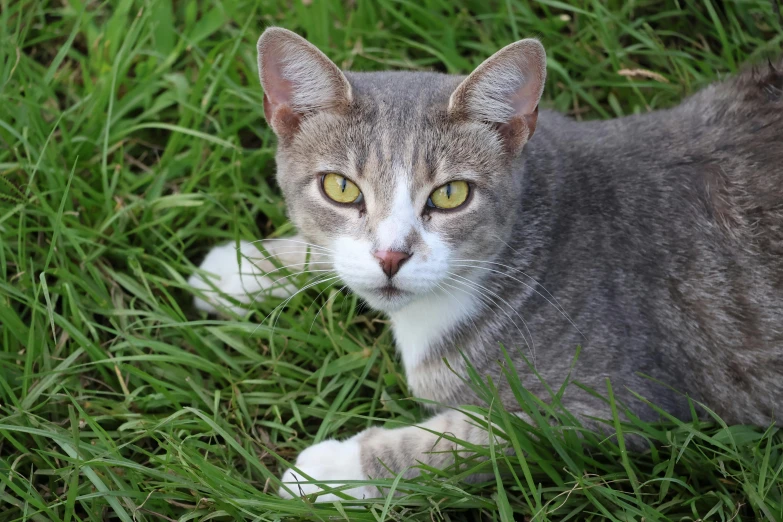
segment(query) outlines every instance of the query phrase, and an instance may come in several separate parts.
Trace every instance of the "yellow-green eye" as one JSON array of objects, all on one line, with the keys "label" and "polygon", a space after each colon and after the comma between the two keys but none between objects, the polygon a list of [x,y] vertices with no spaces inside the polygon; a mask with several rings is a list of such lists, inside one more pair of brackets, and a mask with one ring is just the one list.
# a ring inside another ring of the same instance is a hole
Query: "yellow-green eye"
[{"label": "yellow-green eye", "polygon": [[353,203],[357,203],[362,195],[357,185],[342,175],[335,173],[326,173],[322,179],[322,184],[324,192],[329,198],[339,203],[348,204]]},{"label": "yellow-green eye", "polygon": [[442,209],[453,209],[458,207],[465,203],[470,192],[470,188],[467,182],[463,181],[453,181],[442,186],[433,191],[427,202],[427,206]]}]

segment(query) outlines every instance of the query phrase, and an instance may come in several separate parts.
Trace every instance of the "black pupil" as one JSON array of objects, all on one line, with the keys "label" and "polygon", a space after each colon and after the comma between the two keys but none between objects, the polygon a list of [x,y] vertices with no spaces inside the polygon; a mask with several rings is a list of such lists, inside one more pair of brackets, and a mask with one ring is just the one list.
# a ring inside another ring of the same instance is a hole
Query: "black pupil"
[{"label": "black pupil", "polygon": [[347,181],[345,177],[341,178],[341,191],[344,192],[345,192],[347,185]]},{"label": "black pupil", "polygon": [[452,187],[450,183],[446,185],[446,195],[449,200],[452,192]]}]

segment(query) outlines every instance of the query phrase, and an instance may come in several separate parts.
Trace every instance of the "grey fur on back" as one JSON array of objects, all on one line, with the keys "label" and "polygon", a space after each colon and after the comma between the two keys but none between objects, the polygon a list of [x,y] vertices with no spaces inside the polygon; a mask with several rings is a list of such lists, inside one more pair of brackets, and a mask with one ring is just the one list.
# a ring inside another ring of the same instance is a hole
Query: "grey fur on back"
[{"label": "grey fur on back", "polygon": [[[584,339],[538,296],[522,297],[500,277],[489,280],[499,294],[506,294],[528,323],[540,346],[537,367],[551,381],[565,374],[576,343],[585,346],[578,364],[577,379],[596,389],[605,390],[604,379],[610,377],[615,389],[630,388],[683,419],[689,415],[684,399],[638,374],[645,373],[704,403],[729,423],[767,424],[783,416],[783,84],[781,69],[750,70],[729,81],[711,86],[673,109],[608,121],[577,123],[554,113],[542,113],[536,135],[525,148],[514,170],[525,182],[508,248],[499,258],[532,276],[554,295],[584,334]],[[586,395],[575,399],[576,410],[601,410],[604,406]],[[639,412],[650,419],[653,412],[640,408]],[[540,386],[529,378],[530,387]]]}]

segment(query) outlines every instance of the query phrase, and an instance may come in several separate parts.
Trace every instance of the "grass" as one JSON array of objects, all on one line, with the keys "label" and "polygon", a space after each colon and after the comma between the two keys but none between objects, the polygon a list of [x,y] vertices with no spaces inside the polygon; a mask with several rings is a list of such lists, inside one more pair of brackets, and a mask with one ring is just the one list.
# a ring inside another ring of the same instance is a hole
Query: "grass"
[{"label": "grass", "polygon": [[[353,296],[318,287],[298,297],[258,325],[280,302],[261,303],[245,317],[217,319],[195,312],[185,281],[197,261],[216,242],[286,235],[292,230],[273,178],[274,139],[263,119],[254,55],[254,43],[264,26],[278,24],[302,33],[344,67],[359,70],[395,68],[467,72],[496,49],[522,36],[538,36],[548,48],[549,76],[545,104],[579,118],[605,118],[664,107],[746,63],[779,53],[783,40],[780,19],[769,0],[589,1],[312,0],[0,1],[0,422],[0,521],[282,520],[290,517],[320,520],[783,520],[783,438],[777,428],[730,427],[720,422],[621,422],[610,388],[599,390],[618,415],[608,421],[617,439],[582,432],[577,420],[559,406],[557,389],[547,405],[526,393],[510,373],[520,404],[536,421],[530,426],[496,407],[474,411],[477,423],[491,419],[516,454],[510,457],[499,445],[478,450],[490,460],[466,462],[451,472],[428,470],[420,480],[386,481],[403,495],[369,503],[313,505],[308,498],[285,501],[276,496],[280,471],[300,450],[324,438],[346,436],[372,425],[410,423],[422,417],[421,405],[411,400],[383,319],[361,308]],[[628,454],[623,441],[631,432],[652,442],[649,452]],[[464,484],[465,468],[491,472],[496,478],[479,485]],[[493,385],[474,374],[473,385],[493,406]],[[638,68],[658,74],[640,77]]]}]

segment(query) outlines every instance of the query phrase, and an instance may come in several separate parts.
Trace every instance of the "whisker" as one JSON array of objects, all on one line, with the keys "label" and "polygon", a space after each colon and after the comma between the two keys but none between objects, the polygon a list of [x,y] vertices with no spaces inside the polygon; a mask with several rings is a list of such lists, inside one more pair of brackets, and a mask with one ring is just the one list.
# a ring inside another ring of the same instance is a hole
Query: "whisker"
[{"label": "whisker", "polygon": [[[309,250],[287,250],[285,251],[277,251],[273,253],[265,252],[270,254],[262,257],[256,257],[242,253],[240,256],[254,264],[274,258],[278,258],[285,255],[294,255],[299,254],[307,256],[307,254],[312,254],[312,259],[318,259],[322,258],[329,259],[337,259],[334,255],[323,253],[313,253]],[[258,253],[264,253],[260,249]]]},{"label": "whisker", "polygon": [[[467,264],[456,264],[452,266],[478,269],[500,274],[506,276],[530,289],[545,300],[567,320],[577,331],[582,337],[586,339],[586,337],[581,331],[559,303],[556,305],[534,287],[502,271],[496,270],[489,268]],[[520,270],[510,266],[495,262],[479,260],[453,260],[456,262],[477,262],[498,265],[514,271],[519,272],[532,280],[535,284],[543,289],[556,301],[553,295],[544,287],[533,278]]]},{"label": "whisker", "polygon": [[[492,311],[491,307],[486,302],[488,298],[479,292],[472,292],[468,290],[476,290],[468,286],[462,287],[455,286],[445,282],[446,281],[441,281],[438,285],[442,284],[454,289],[460,291],[469,295],[470,296],[479,298],[479,304],[485,309]],[[448,280],[457,283],[463,283],[461,282],[449,277]]]},{"label": "whisker", "polygon": [[[277,252],[260,259],[243,254],[243,257],[252,263],[259,271],[259,273],[254,273],[240,272],[240,278],[242,281],[244,276],[252,277],[258,286],[262,286],[258,278],[261,277],[267,277],[271,274],[294,267],[303,265],[307,266],[316,265],[333,265],[333,261],[318,261],[310,260],[300,263],[293,263],[278,267],[273,270],[266,272],[259,267],[257,263],[271,258],[278,257],[282,254],[297,253],[308,253],[309,249],[304,251],[282,252]],[[333,271],[333,269],[313,270],[306,269],[277,279],[270,284],[268,288],[263,288],[257,292],[250,304],[251,306],[255,304],[259,296],[276,287],[277,283],[291,277],[307,272],[315,273],[316,272],[324,272]],[[316,255],[326,257],[326,254],[318,254]]]},{"label": "whisker", "polygon": [[[280,281],[303,274],[308,273],[313,273],[317,272],[322,273],[333,273],[335,270],[327,269],[321,269],[317,270],[303,270],[298,272],[294,272],[287,275],[281,277],[273,281],[269,288],[265,289],[262,291],[257,292],[252,301],[250,305],[254,305],[260,296],[264,295],[266,293],[265,291],[275,287]],[[318,277],[325,274],[320,274],[322,275],[317,275],[309,280],[308,279],[308,283]]]},{"label": "whisker", "polygon": [[[454,262],[475,263],[482,263],[496,265],[520,273],[531,280],[535,284],[540,287],[553,299],[555,299],[553,295],[540,283],[534,278],[522,270],[512,266],[505,264],[492,261],[473,259],[455,259]],[[555,306],[555,304],[550,302],[550,304],[563,313],[565,313],[561,306]],[[524,285],[532,290],[536,291],[536,289],[520,281]],[[537,292],[541,297],[548,300],[547,297]]]},{"label": "whisker", "polygon": [[[489,312],[493,312],[492,305],[500,309],[502,309],[498,303],[479,289],[469,286],[465,282],[457,280],[452,277],[448,277],[448,280],[464,286],[466,288],[449,285],[451,287],[462,291],[478,298],[481,306]],[[526,340],[523,332],[519,328],[512,318],[512,322],[522,338]],[[472,289],[474,293],[467,291]],[[504,312],[508,317],[508,312]],[[443,282],[443,284],[449,284],[444,282]]]},{"label": "whisker", "polygon": [[[308,334],[309,336],[312,332],[313,326],[324,307],[333,299],[342,292],[342,290],[346,288],[347,285],[345,285],[339,289],[325,301],[316,313],[309,329]],[[334,282],[329,285],[325,290],[332,288],[338,282]],[[323,289],[322,292],[317,295],[314,301],[323,293]]]},{"label": "whisker", "polygon": [[[327,287],[323,289],[313,298],[312,303],[314,305],[320,296],[327,290],[333,286],[338,282],[336,281],[332,282]],[[310,332],[308,332],[309,336]],[[312,329],[312,324],[311,327]]]},{"label": "whisker", "polygon": [[[247,306],[252,307],[257,301],[260,296],[266,295],[271,291],[277,288],[280,281],[308,272],[312,273],[319,272],[334,272],[334,269],[316,269],[310,270],[308,269],[288,274],[273,281],[268,287],[264,288],[258,279],[280,270],[303,264],[331,264],[328,262],[315,262],[313,263],[297,263],[288,265],[269,272],[265,272],[257,273],[240,271],[238,274],[241,282],[244,295],[248,296],[253,293],[253,298]],[[226,295],[231,296],[227,294],[216,285],[213,277],[207,277],[204,281],[213,287],[207,293],[214,296]],[[250,292],[245,289],[245,278],[254,280],[255,284],[259,286],[259,290],[255,292]],[[285,285],[279,285],[281,287]]]},{"label": "whisker", "polygon": [[465,281],[469,281],[465,278],[462,278],[466,280],[464,281],[456,279],[452,276],[457,275],[449,272],[448,272],[446,274],[450,274],[447,280],[460,284],[469,289],[475,291],[470,295],[474,295],[482,299],[482,303],[486,305],[487,302],[497,307],[499,306],[497,302],[489,296],[486,292],[482,291],[482,287],[472,286]]},{"label": "whisker", "polygon": [[[260,288],[257,292],[253,292],[256,296],[268,293],[268,291],[275,288],[277,283],[291,277],[305,273],[326,272],[333,272],[333,269],[307,269],[296,272],[292,272],[275,280],[266,288],[262,288],[262,284],[258,279],[263,278],[272,279],[267,276],[280,270],[290,268],[294,266],[310,263],[296,263],[268,272],[255,273],[249,272],[241,272],[239,273],[244,289],[244,277],[252,278]],[[250,292],[246,292],[248,295]]]},{"label": "whisker", "polygon": [[[340,313],[338,314],[342,316],[344,309],[345,303],[348,299],[343,299],[341,303]],[[350,295],[351,293],[350,287],[349,289],[347,284],[340,289],[340,292],[343,292],[347,287],[348,289],[348,293],[346,294]]]},{"label": "whisker", "polygon": [[304,241],[299,240],[290,238],[267,238],[265,239],[261,239],[249,242],[251,244],[255,244],[260,242],[271,241],[282,241],[299,244],[305,245],[309,247],[314,249],[318,249],[330,252],[336,252],[332,249]]},{"label": "whisker", "polygon": [[[241,257],[248,261],[262,273],[258,274],[244,272],[240,272],[240,277],[247,275],[253,277],[264,276],[275,272],[286,267],[286,266],[279,267],[269,272],[265,272],[259,267],[259,263],[269,259],[278,257],[283,254],[295,254],[300,252],[298,251],[294,251],[290,252],[278,252],[261,258],[255,257],[241,253]],[[287,265],[289,267],[301,264],[307,265],[308,264],[334,264],[330,261],[322,261],[308,260],[302,263],[295,263]],[[306,253],[309,251],[301,251],[301,253]],[[318,254],[325,257],[327,256],[323,254]]]},{"label": "whisker", "polygon": [[270,288],[274,288],[277,283],[286,279],[303,274],[308,273],[316,273],[335,272],[331,269],[318,269],[316,270],[304,270],[287,275],[279,278],[272,282]]},{"label": "whisker", "polygon": [[[467,294],[471,297],[475,295],[462,288],[454,286],[449,284],[443,281],[437,283],[437,286],[442,290],[451,296],[456,300],[456,296],[447,290],[443,285],[447,286],[456,290],[459,290]],[[473,326],[478,338],[480,339],[480,332],[473,318],[469,315],[468,317]],[[490,309],[484,302],[480,301],[480,305],[488,309]]]},{"label": "whisker", "polygon": [[[336,275],[335,276],[325,277],[319,275],[311,279],[309,283],[287,298],[281,303],[276,306],[273,310],[269,312],[253,331],[251,335],[255,333],[259,327],[267,321],[277,310],[281,310],[297,295],[314,286],[340,277]],[[271,332],[275,330],[277,321],[279,318],[279,314],[272,325]]]},{"label": "whisker", "polygon": [[[452,278],[456,277],[462,280],[469,285],[477,287],[492,294],[500,300],[511,310],[515,313],[518,318],[522,321],[526,331],[530,337],[530,343],[515,323],[515,325],[526,344],[531,354],[532,361],[535,368],[536,364],[536,352],[534,339],[530,330],[525,320],[521,316],[515,308],[510,305],[510,303],[493,291],[479,284],[452,272],[447,272]],[[513,320],[508,312],[504,311],[509,319]]]},{"label": "whisker", "polygon": [[[287,303],[298,294],[305,290],[312,287],[317,286],[328,281],[333,281],[336,279],[340,279],[340,276],[336,275],[335,276],[327,277],[314,282],[306,286],[287,299],[280,305],[274,308],[280,308],[281,313]],[[274,331],[277,326],[277,323],[280,319],[280,314],[277,314],[277,317],[275,317],[275,321],[272,325],[272,331]],[[323,292],[323,290],[320,291]]]},{"label": "whisker", "polygon": [[[465,282],[457,280],[452,277],[447,277],[448,280],[464,286],[464,288],[451,285],[448,286],[462,291],[478,298],[482,307],[491,312],[493,311],[491,304],[499,308],[498,303],[479,289],[469,286]],[[473,290],[473,292],[469,292],[468,290]],[[444,281],[443,284],[447,284]],[[520,333],[522,335],[521,330]]]},{"label": "whisker", "polygon": [[[307,261],[302,263],[294,263],[283,266],[267,272],[262,271],[258,274],[253,274],[256,276],[267,277],[271,274],[293,267],[299,266],[322,265],[332,265],[334,264],[328,261],[314,262]],[[309,271],[315,272],[320,270],[312,270],[304,269],[301,273]]]}]

